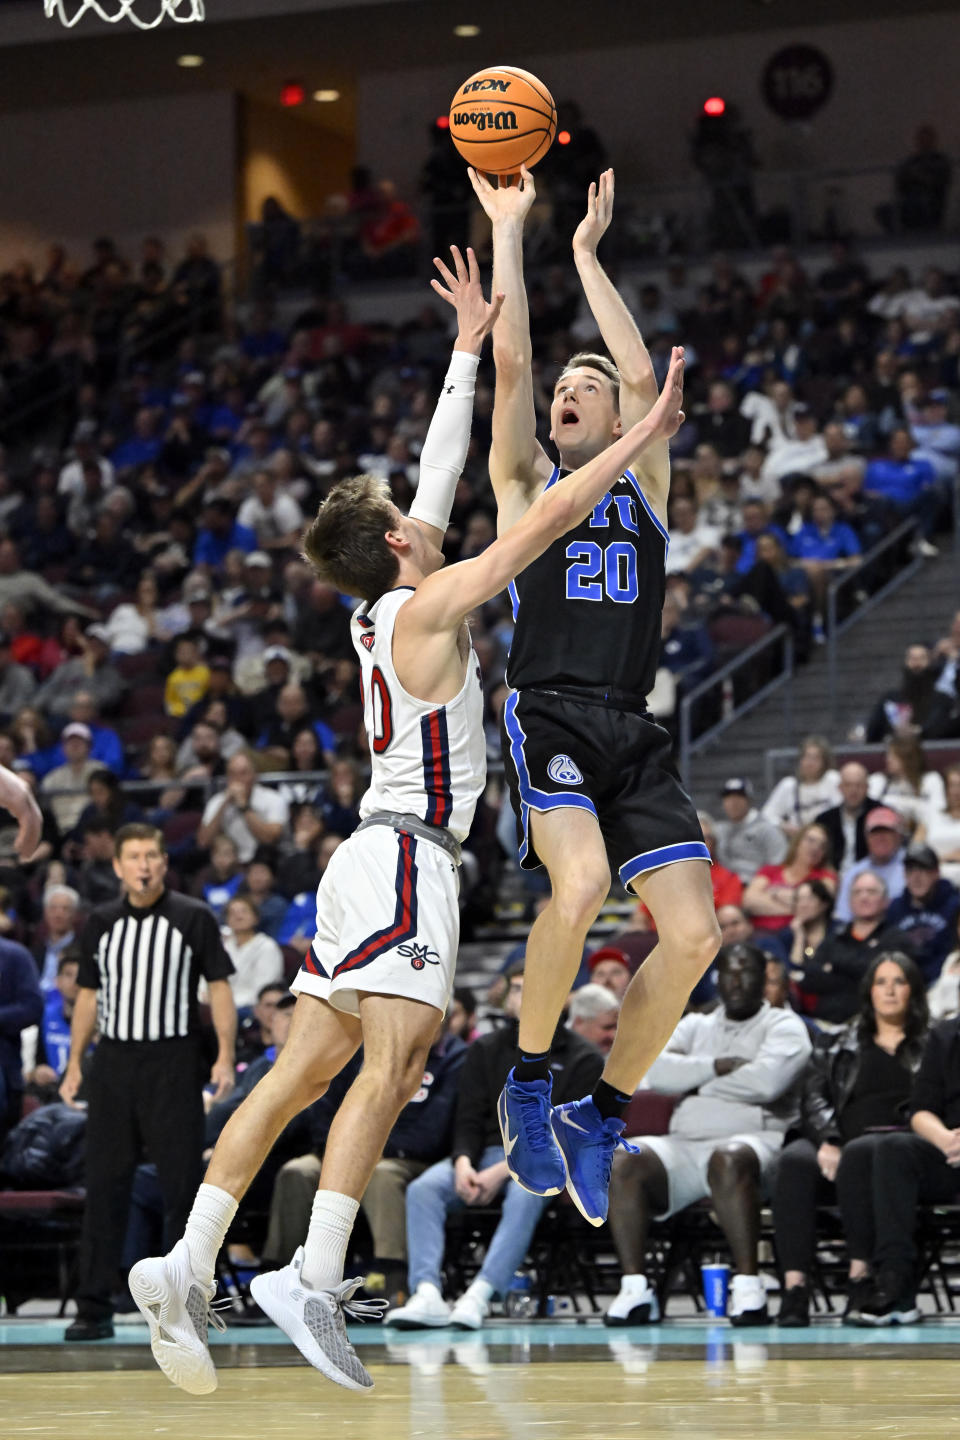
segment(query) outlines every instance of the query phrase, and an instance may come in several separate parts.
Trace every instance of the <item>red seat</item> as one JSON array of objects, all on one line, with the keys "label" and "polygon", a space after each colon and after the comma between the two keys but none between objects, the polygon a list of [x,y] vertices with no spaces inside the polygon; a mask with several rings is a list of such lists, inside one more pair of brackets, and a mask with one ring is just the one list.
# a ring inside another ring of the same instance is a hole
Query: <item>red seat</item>
[{"label": "red seat", "polygon": [[201,812],[195,811],[185,811],[172,814],[162,823],[162,831],[168,851],[174,851],[184,846],[186,842],[194,840],[202,818]]},{"label": "red seat", "polygon": [[745,650],[765,636],[771,629],[771,623],[766,617],[757,615],[729,615],[714,619],[709,626],[710,637],[717,650],[731,655]]},{"label": "red seat", "polygon": [[124,707],[124,713],[126,717],[149,715],[155,717],[165,716],[164,703],[164,686],[157,684],[139,685],[128,693]]},{"label": "red seat", "polygon": [[126,681],[142,681],[156,684],[162,680],[158,651],[149,649],[137,654],[116,656],[114,662],[119,673]]},{"label": "red seat", "polygon": [[58,1211],[71,1210],[82,1210],[85,1203],[85,1195],[83,1191],[52,1191],[10,1190],[0,1192],[0,1214],[6,1216],[29,1213],[33,1215],[52,1214]]},{"label": "red seat", "polygon": [[626,1109],[624,1134],[628,1136],[663,1135],[668,1134],[670,1118],[677,1103],[677,1097],[667,1095],[651,1090],[638,1090],[633,1095]]}]

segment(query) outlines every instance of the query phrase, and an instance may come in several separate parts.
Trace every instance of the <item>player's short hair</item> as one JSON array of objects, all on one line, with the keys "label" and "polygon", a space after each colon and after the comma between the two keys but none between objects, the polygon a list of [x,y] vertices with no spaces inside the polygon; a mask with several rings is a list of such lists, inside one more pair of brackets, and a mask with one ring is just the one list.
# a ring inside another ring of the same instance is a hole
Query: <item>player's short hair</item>
[{"label": "player's short hair", "polygon": [[561,372],[558,381],[573,370],[585,367],[592,368],[603,374],[610,383],[615,407],[619,414],[619,399],[621,379],[619,371],[610,358],[591,352],[578,352],[568,359]]},{"label": "player's short hair", "polygon": [[396,514],[386,483],[368,473],[344,480],[333,487],[304,536],[302,555],[320,578],[345,593],[372,603],[395,584],[399,571],[399,561],[386,543],[385,532],[395,526]]},{"label": "player's short hair", "polygon": [[143,822],[132,822],[123,826],[116,832],[115,841],[115,854],[118,859],[122,856],[123,847],[128,841],[151,841],[155,842],[161,854],[166,854],[166,845],[162,830],[156,826]]}]

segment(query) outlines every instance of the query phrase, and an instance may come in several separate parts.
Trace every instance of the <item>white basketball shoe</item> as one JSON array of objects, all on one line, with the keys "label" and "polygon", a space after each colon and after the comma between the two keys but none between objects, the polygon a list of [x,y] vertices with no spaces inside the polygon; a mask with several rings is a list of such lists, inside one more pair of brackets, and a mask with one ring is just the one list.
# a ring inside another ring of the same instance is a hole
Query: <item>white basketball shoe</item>
[{"label": "white basketball shoe", "polygon": [[284,1331],[307,1361],[327,1378],[351,1390],[368,1391],[373,1388],[373,1380],[359,1359],[346,1333],[345,1313],[359,1319],[380,1317],[388,1305],[384,1300],[350,1301],[362,1281],[361,1277],[345,1281],[333,1288],[315,1291],[305,1288],[301,1278],[305,1250],[300,1247],[289,1264],[282,1269],[257,1275],[251,1280],[250,1290],[255,1301],[277,1326]]},{"label": "white basketball shoe", "polygon": [[158,1365],[172,1383],[192,1395],[209,1394],[217,1388],[217,1374],[208,1348],[208,1326],[211,1322],[220,1331],[226,1328],[222,1318],[210,1307],[217,1285],[206,1286],[194,1275],[186,1239],[181,1239],[166,1256],[141,1260],[131,1269],[128,1282],[131,1294],[150,1329],[151,1350]]}]

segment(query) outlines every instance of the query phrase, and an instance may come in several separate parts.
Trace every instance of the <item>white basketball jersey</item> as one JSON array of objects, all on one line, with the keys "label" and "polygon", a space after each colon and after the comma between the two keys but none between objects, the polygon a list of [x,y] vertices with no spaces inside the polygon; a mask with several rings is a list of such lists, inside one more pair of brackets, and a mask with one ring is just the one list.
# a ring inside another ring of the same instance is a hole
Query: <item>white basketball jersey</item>
[{"label": "white basketball jersey", "polygon": [[372,770],[371,783],[360,804],[361,818],[378,811],[401,812],[449,830],[461,842],[470,830],[477,801],[486,783],[486,747],[483,726],[483,698],[479,662],[471,647],[464,686],[454,699],[440,706],[414,698],[399,683],[392,660],[393,632],[398,611],[414,592],[411,586],[387,591],[373,606],[361,605],[352,618],[351,635],[360,660],[364,721],[370,746]]}]

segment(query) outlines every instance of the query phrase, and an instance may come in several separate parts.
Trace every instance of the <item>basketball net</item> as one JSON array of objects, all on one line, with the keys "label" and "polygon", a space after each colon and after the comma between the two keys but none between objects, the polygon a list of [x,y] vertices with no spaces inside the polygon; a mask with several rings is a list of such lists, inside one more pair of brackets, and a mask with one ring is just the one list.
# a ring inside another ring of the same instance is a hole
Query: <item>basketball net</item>
[{"label": "basketball net", "polygon": [[78,0],[44,0],[44,11],[47,18],[58,18],[65,27],[72,28],[89,12],[106,23],[116,23],[127,19],[140,30],[148,30],[158,27],[166,17],[177,23],[201,22],[205,19],[204,0],[153,0],[159,7],[159,12],[151,19],[145,19],[136,13],[137,0]]}]

